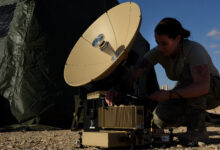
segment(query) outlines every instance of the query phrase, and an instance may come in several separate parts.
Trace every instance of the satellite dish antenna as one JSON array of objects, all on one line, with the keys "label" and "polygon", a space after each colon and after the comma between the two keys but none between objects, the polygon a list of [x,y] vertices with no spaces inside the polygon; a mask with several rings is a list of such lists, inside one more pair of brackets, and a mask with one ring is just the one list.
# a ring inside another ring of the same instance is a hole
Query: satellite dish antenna
[{"label": "satellite dish antenna", "polygon": [[127,2],[118,5],[109,10],[99,17],[83,34],[79,39],[73,48],[66,62],[64,70],[64,78],[67,84],[71,86],[79,86],[84,85],[93,81],[96,81],[104,78],[113,72],[120,63],[127,58],[128,52],[129,52],[137,34],[140,26],[141,18],[141,12],[139,6],[135,3],[131,2]]}]

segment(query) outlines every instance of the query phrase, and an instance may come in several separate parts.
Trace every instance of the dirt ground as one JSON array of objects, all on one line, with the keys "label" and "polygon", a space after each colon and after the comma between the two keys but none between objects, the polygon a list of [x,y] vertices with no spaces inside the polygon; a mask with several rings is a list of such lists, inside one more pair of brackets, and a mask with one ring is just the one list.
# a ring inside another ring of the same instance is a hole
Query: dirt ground
[{"label": "dirt ground", "polygon": [[[35,150],[72,150],[74,149],[79,150],[83,149],[84,150],[92,150],[101,149],[96,147],[78,148],[77,146],[77,142],[79,139],[79,135],[77,131],[65,130],[56,130],[52,131],[36,131],[14,132],[4,132],[0,133],[0,150],[21,150],[19,149],[26,150],[32,149]],[[220,150],[220,126],[218,127],[208,126],[207,128],[210,140],[209,139],[209,144],[199,143],[199,147],[185,147],[181,145],[177,145],[167,148],[163,148],[166,149],[173,150],[177,149],[192,150],[200,149],[215,150]],[[174,128],[174,136],[177,134],[182,133],[186,131],[185,127]],[[209,111],[210,112],[220,114],[220,107],[214,109]],[[153,148],[156,149],[164,149],[162,148]],[[143,149],[150,149],[148,148],[140,148]]]}]

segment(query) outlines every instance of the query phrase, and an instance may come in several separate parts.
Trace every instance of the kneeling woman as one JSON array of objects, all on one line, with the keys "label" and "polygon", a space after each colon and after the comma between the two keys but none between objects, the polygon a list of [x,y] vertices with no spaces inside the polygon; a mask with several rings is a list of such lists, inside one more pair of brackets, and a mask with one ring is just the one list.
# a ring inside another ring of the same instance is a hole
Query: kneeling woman
[{"label": "kneeling woman", "polygon": [[169,79],[178,81],[176,86],[173,90],[167,91],[159,90],[148,97],[151,99],[160,102],[154,111],[153,114],[154,123],[160,128],[185,125],[187,126],[187,131],[189,140],[194,141],[204,140],[208,138],[205,125],[205,110],[208,109],[214,108],[220,104],[220,81],[219,72],[213,64],[211,59],[205,48],[198,43],[186,39],[190,36],[190,32],[184,29],[180,23],[180,22],[172,18],[165,18],[159,22],[155,29],[155,38],[158,45],[150,51],[146,53],[143,60],[134,71],[133,75],[137,78],[141,76],[145,72],[155,64],[160,63],[165,70]]}]

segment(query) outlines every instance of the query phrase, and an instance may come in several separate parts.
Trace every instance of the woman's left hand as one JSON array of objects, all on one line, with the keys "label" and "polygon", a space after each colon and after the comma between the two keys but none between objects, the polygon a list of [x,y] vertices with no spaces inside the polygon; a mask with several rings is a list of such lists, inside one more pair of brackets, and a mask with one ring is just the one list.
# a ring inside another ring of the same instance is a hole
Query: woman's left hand
[{"label": "woman's left hand", "polygon": [[148,98],[152,100],[160,102],[165,101],[169,99],[169,92],[164,90],[161,90],[157,91],[150,95]]}]

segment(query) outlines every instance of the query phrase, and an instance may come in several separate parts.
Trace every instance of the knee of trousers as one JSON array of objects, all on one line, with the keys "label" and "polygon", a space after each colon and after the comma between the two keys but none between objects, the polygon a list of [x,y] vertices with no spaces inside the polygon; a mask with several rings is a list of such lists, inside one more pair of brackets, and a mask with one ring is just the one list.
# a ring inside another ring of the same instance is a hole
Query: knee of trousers
[{"label": "knee of trousers", "polygon": [[206,110],[207,106],[206,103],[207,105],[207,100],[205,96],[202,96],[194,98],[190,99],[187,99],[186,103],[187,101],[186,110],[187,108],[186,112],[189,112],[189,110]]}]

